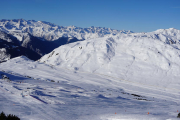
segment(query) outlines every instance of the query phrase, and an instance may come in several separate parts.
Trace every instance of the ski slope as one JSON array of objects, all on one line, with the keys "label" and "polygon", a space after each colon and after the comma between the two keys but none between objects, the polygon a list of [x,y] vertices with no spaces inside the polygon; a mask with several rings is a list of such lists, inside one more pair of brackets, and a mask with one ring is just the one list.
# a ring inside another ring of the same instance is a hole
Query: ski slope
[{"label": "ski slope", "polygon": [[22,56],[10,60],[6,62],[0,64],[0,74],[6,75],[12,81],[7,81],[9,80],[0,78],[0,109],[4,111],[7,114],[15,114],[23,120],[122,120],[127,119],[132,120],[168,120],[172,120],[176,119],[180,105],[179,98],[180,100],[180,91],[175,89],[165,89],[161,87],[156,87],[149,85],[143,85],[139,83],[131,83],[131,82],[110,76],[99,74],[87,72],[83,72],[75,70],[66,69],[62,67],[56,67],[49,65],[37,62],[32,61],[27,58]]}]

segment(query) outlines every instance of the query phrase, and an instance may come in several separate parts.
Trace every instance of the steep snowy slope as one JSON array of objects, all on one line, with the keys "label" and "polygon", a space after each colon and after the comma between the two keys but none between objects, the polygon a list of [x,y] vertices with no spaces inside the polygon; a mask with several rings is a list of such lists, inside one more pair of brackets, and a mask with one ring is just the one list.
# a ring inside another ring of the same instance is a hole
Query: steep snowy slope
[{"label": "steep snowy slope", "polygon": [[[35,50],[32,49],[35,46],[31,45],[31,50],[30,47],[28,50],[28,47],[21,45],[22,43],[15,37],[10,34],[5,33],[7,32],[0,31],[0,62],[2,62],[10,59],[16,57],[23,55],[29,58],[30,59],[34,60],[38,60],[41,56],[42,55],[38,55]],[[29,43],[32,39],[27,42],[27,40],[25,41],[23,41],[23,43],[25,42]],[[52,49],[55,47],[51,48]],[[49,51],[50,53],[50,50]]]},{"label": "steep snowy slope", "polygon": [[17,45],[20,45],[20,43],[18,39],[12,35],[10,34],[5,33],[7,32],[0,31],[0,39],[4,40],[8,42],[11,42]]},{"label": "steep snowy slope", "polygon": [[[23,52],[22,50],[21,52],[19,48],[17,52],[15,49],[13,53],[17,55],[10,55],[13,52],[9,52],[6,54],[8,54],[13,58],[12,56],[18,57],[16,56],[20,55],[18,56],[25,55],[27,57],[28,57],[33,60],[37,60],[45,54],[49,53],[50,52],[56,48],[62,45],[67,44],[73,42],[79,41],[78,39],[74,38],[66,38],[62,37],[54,41],[49,41],[43,40],[40,38],[32,36],[30,33],[24,33],[20,34],[22,38],[21,37],[21,41],[20,41],[16,38],[17,36],[13,34],[13,35],[7,33],[3,31],[0,31],[1,47],[1,49],[3,49],[0,54],[2,53],[0,60],[1,59],[5,60],[5,57],[5,50],[3,50],[7,48],[5,46],[8,44],[14,44],[12,45],[17,46],[21,48],[22,48]],[[10,47],[9,50],[6,50],[7,51],[9,51],[12,47]],[[33,55],[34,53],[34,57],[32,57]],[[1,41],[4,40],[4,42]],[[4,56],[3,58],[1,57]],[[27,52],[28,51],[30,52]],[[40,55],[37,55],[38,54]]]},{"label": "steep snowy slope", "polygon": [[180,49],[179,51],[180,46],[178,42],[175,44],[168,44],[162,39],[156,39],[153,37],[144,36],[137,34],[138,35],[133,35],[121,35],[101,38],[88,40],[69,44],[60,47],[54,50],[50,53],[42,57],[39,61],[51,65],[63,67],[81,71],[91,72],[106,75],[125,80],[131,82],[159,86],[165,88],[174,89],[178,89],[180,86],[180,79],[179,81],[180,73]]},{"label": "steep snowy slope", "polygon": [[21,46],[29,49],[37,53],[41,56],[45,55],[45,54],[49,53],[56,48],[62,45],[67,44],[73,42],[79,41],[78,39],[74,38],[66,38],[62,37],[54,41],[50,41],[42,40],[39,38],[35,37],[28,33],[24,33],[23,40],[21,42]]},{"label": "steep snowy slope", "polygon": [[88,39],[93,38],[103,37],[103,36],[112,34],[115,35],[118,33],[132,33],[131,31],[127,31],[121,30],[123,31],[118,30],[114,30],[109,28],[93,27],[87,28],[83,28],[72,26],[65,27],[52,24],[52,23],[41,21],[28,20],[20,19],[7,20],[3,19],[4,20],[0,20],[0,30],[10,33],[17,37],[21,42],[23,34],[23,33],[27,32],[36,37],[43,38],[43,39],[51,41],[59,39],[61,37],[67,37],[74,38],[74,37],[80,40]]},{"label": "steep snowy slope", "polygon": [[8,42],[2,39],[0,39],[0,63],[8,60],[12,58],[17,57],[23,55],[28,57],[29,59],[33,60],[37,60],[42,56],[38,55],[35,51],[34,53],[33,51],[23,47],[12,42]]}]

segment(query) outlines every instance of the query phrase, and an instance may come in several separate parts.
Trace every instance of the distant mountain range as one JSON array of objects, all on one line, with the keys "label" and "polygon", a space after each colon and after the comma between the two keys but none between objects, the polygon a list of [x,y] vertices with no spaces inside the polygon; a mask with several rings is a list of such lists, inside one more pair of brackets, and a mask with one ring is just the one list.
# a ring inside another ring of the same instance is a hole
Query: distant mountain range
[{"label": "distant mountain range", "polygon": [[[18,53],[17,55],[24,55],[30,58],[31,59],[36,60],[40,58],[42,56],[50,52],[54,49],[62,45],[78,41],[83,41],[81,40],[96,38],[103,37],[109,35],[126,34],[133,33],[130,31],[119,30],[115,30],[108,28],[95,27],[85,28],[76,27],[74,26],[64,27],[52,24],[52,23],[41,21],[30,20],[18,19],[8,20],[2,19],[4,20],[0,20],[0,36],[1,40],[4,40],[8,42],[13,42],[10,44],[15,44],[38,54],[39,54],[39,57],[29,57],[32,55],[26,54],[22,54]],[[16,56],[10,55],[10,53],[5,56],[18,57]],[[2,61],[5,60],[4,56]],[[3,57],[5,53],[3,51]]]},{"label": "distant mountain range", "polygon": [[23,33],[29,33],[35,37],[38,37],[45,40],[52,41],[56,40],[62,37],[78,38],[76,39],[81,40],[82,40],[94,38],[103,37],[106,35],[110,35],[111,34],[115,35],[121,33],[126,33],[124,34],[131,33],[132,33],[132,31],[118,30],[111,29],[109,28],[95,27],[83,28],[72,26],[65,27],[52,24],[52,23],[42,21],[28,20],[20,19],[6,20],[2,19],[4,20],[0,20],[0,30],[12,34],[17,37],[20,41],[22,41],[23,35]]},{"label": "distant mountain range", "polygon": [[[60,47],[59,46],[74,42],[87,40],[90,39],[94,39],[106,37],[107,38],[116,37],[114,36],[119,37],[119,38],[124,37],[124,42],[128,37],[141,38],[151,38],[157,40],[159,40],[167,44],[170,44],[178,49],[180,47],[176,44],[179,44],[180,36],[180,31],[176,29],[172,28],[168,29],[160,29],[153,32],[145,33],[134,33],[131,31],[120,30],[116,30],[108,28],[96,27],[83,28],[72,26],[65,27],[52,24],[52,23],[41,21],[30,20],[18,19],[8,20],[2,19],[4,20],[0,20],[0,35],[1,45],[0,47],[1,51],[0,55],[4,57],[1,57],[1,61],[4,61],[8,59],[22,55],[24,55],[33,60],[37,60],[41,58],[42,56],[51,52],[56,48]],[[11,46],[17,46],[16,48],[17,50],[17,47],[22,48],[16,51],[14,47]],[[12,52],[7,52],[9,51],[13,51],[13,55],[12,56]]]}]

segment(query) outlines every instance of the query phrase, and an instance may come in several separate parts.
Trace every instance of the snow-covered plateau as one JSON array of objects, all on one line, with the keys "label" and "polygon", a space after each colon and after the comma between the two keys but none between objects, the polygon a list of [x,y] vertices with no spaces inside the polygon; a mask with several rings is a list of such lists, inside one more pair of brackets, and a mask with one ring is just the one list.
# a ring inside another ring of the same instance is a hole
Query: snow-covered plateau
[{"label": "snow-covered plateau", "polygon": [[[152,32],[144,33],[135,33],[128,31],[122,31],[96,27],[84,28],[72,27],[61,27],[47,22],[37,21],[27,21],[20,19],[18,20],[1,20],[0,23],[0,35],[1,43],[5,43],[0,51],[3,60],[8,61],[0,63],[0,109],[7,114],[12,114],[16,115],[23,120],[128,120],[178,120],[177,116],[180,110],[180,30],[172,28],[166,29],[160,29]],[[35,62],[24,56],[20,56],[12,59],[9,55],[5,54],[10,47],[14,48],[14,40],[22,42],[22,45],[31,47],[31,45],[35,44],[34,48],[38,48],[38,52],[42,50],[36,43],[37,40],[39,45],[39,43],[55,41],[63,36],[67,36],[69,41],[73,37],[78,39],[72,43],[62,45],[51,52],[45,55]],[[26,34],[26,37],[21,37]]]}]

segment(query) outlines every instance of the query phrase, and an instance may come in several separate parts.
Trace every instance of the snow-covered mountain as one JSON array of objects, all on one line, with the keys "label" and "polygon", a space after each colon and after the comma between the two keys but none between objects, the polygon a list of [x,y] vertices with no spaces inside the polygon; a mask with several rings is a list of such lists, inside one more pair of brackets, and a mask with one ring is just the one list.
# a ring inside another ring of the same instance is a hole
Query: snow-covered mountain
[{"label": "snow-covered mountain", "polygon": [[[92,38],[96,38],[103,37],[107,35],[126,34],[132,33],[131,31],[127,31],[121,30],[123,31],[118,30],[114,30],[109,28],[93,27],[87,28],[83,28],[72,26],[66,27],[55,25],[51,23],[42,21],[29,20],[19,19],[8,20],[2,19],[4,20],[0,20],[0,37],[9,42],[17,43],[26,48],[35,52],[41,56],[42,56],[50,52],[56,48],[62,45],[78,41]],[[1,33],[5,33],[9,35],[7,36],[12,36],[10,37],[5,36]]]},{"label": "snow-covered mountain", "polygon": [[[41,56],[39,55],[35,52],[19,45],[12,42],[8,42],[2,39],[0,39],[0,63],[8,60],[12,58],[17,57],[22,55],[26,56],[30,59],[32,60],[36,60],[40,58]],[[10,38],[9,40],[11,40]]]},{"label": "snow-covered mountain", "polygon": [[155,31],[146,33],[133,33],[130,35],[137,37],[146,37],[150,38],[157,39],[164,42],[168,44],[175,44],[177,41],[179,44],[180,36],[180,30],[178,30],[174,28],[170,28],[168,29],[159,29]]},{"label": "snow-covered mountain", "polygon": [[0,31],[0,62],[6,61],[12,58],[17,57],[22,55],[26,56],[30,59],[34,60],[38,60],[41,56],[39,55],[35,52],[25,47],[21,46],[21,43],[17,38],[10,34],[5,33],[7,32]]},{"label": "snow-covered mountain", "polygon": [[2,39],[8,42],[11,42],[15,44],[20,45],[20,43],[18,39],[12,35],[10,34],[5,33],[7,32],[0,31],[0,39]]},{"label": "snow-covered mountain", "polygon": [[[25,120],[33,119],[54,120],[60,119],[65,120],[87,120],[91,119],[96,120],[139,119],[145,120],[149,119],[162,120],[175,119],[179,113],[180,85],[180,30],[172,28],[168,29],[160,29],[153,32],[145,33],[135,33],[112,30],[108,33],[105,28],[92,28],[96,31],[91,31],[91,28],[61,27],[46,22],[26,21],[22,20],[1,20],[0,26],[0,61],[9,60],[0,64],[0,102],[1,100],[0,109],[8,113],[12,113]],[[25,56],[18,57],[11,59],[13,54],[26,50],[35,51],[35,53],[24,53]],[[33,56],[36,54],[41,55],[47,54],[38,61],[33,61],[28,59],[28,54]],[[78,32],[81,28],[84,32]],[[95,30],[102,30],[101,32]]]},{"label": "snow-covered mountain", "polygon": [[50,41],[42,40],[39,38],[34,36],[29,33],[24,33],[23,38],[23,40],[21,42],[21,46],[29,49],[37,53],[42,56],[50,52],[56,48],[62,45],[67,44],[73,42],[79,41],[78,39],[74,38],[68,38],[68,37],[66,38],[62,37],[54,41]]},{"label": "snow-covered mountain", "polygon": [[[44,56],[39,61],[47,64],[68,68],[80,71],[92,72],[94,73],[103,74],[126,80],[133,82],[134,81],[143,84],[147,84],[170,87],[175,88],[179,87],[180,83],[179,79],[180,67],[180,55],[179,30],[171,29],[172,28],[161,31],[161,30],[149,33],[138,33],[119,35],[108,37],[108,36],[101,38],[87,40],[69,44],[61,46],[50,53]],[[174,84],[178,83],[179,85]]]},{"label": "snow-covered mountain", "polygon": [[80,40],[89,39],[94,38],[103,37],[106,35],[111,35],[109,34],[115,35],[119,33],[123,33],[127,34],[128,33],[132,33],[131,31],[119,30],[115,30],[108,28],[95,27],[83,28],[72,26],[65,27],[56,25],[48,22],[31,20],[18,19],[8,20],[2,19],[4,20],[0,20],[0,30],[3,31],[7,32],[14,35],[15,36],[21,41],[22,39],[23,33],[27,32],[36,37],[37,37],[41,38],[45,40],[52,41],[56,40],[62,37],[65,37],[76,38]]}]

